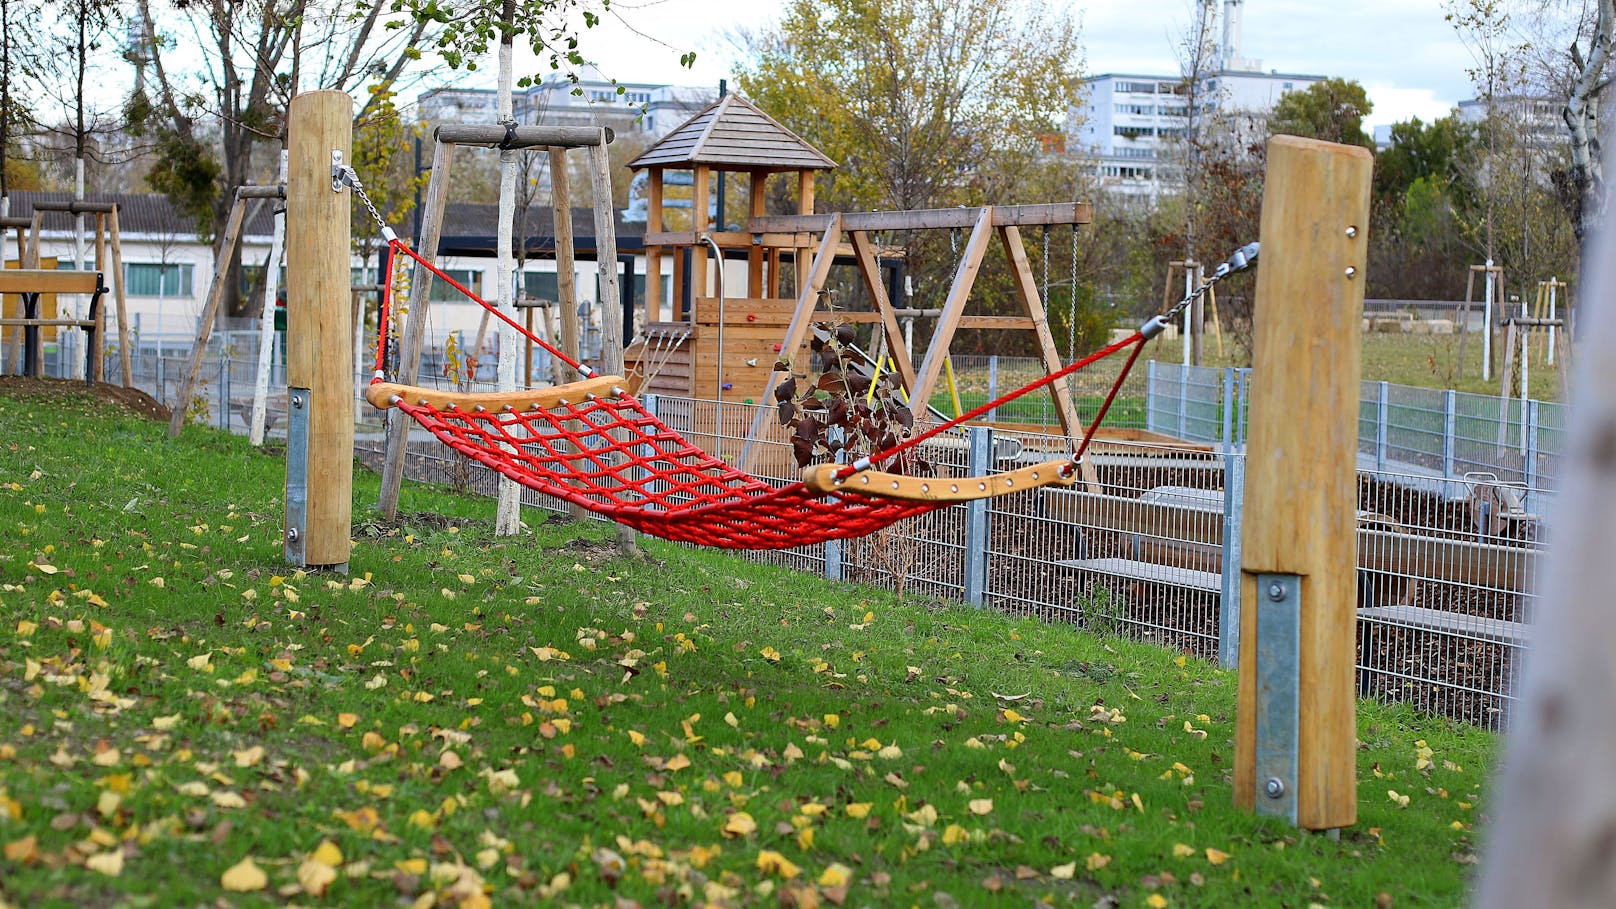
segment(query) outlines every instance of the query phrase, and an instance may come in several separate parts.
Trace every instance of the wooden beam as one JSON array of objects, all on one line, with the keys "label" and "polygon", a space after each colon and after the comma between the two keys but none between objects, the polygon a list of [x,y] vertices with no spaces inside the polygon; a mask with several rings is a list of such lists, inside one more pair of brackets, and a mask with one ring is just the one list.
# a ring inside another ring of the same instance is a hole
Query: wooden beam
[{"label": "wooden beam", "polygon": [[[815,206],[815,172],[805,170],[798,173],[798,206],[799,216],[812,216]],[[809,269],[808,258],[808,243],[799,244],[794,255],[794,278],[798,295],[802,294],[806,286],[805,276]],[[840,231],[845,229],[845,221],[837,220],[835,229]],[[809,232],[814,228],[808,227]]]},{"label": "wooden beam", "polygon": [[870,313],[881,325],[887,348],[894,360],[905,393],[912,395],[917,381],[917,375],[884,283],[881,279],[872,244],[867,233],[863,231],[853,231],[850,235],[860,274],[876,308],[875,313]]},{"label": "wooden beam", "polygon": [[551,147],[548,152],[551,181],[551,201],[556,254],[557,294],[560,312],[561,351],[576,359],[580,358],[580,340],[581,334],[576,287],[576,269],[568,171],[565,148]]},{"label": "wooden beam", "polygon": [[[1368,149],[1278,135],[1269,140],[1260,233],[1264,256],[1257,283],[1242,553],[1242,583],[1234,793],[1236,805],[1249,809],[1294,804],[1294,823],[1305,829],[1341,828],[1356,823],[1355,653],[1356,471],[1362,310],[1372,159]],[[1273,771],[1269,763],[1258,780],[1257,760],[1262,755],[1286,765],[1281,801],[1260,792]],[[1294,593],[1258,591],[1258,574],[1296,579]],[[1261,623],[1293,629],[1291,642],[1257,639]],[[1267,710],[1272,734],[1258,738],[1259,712]]]},{"label": "wooden beam", "polygon": [[616,375],[607,375],[542,389],[519,390],[507,392],[473,393],[440,390],[394,383],[379,383],[368,386],[364,396],[372,406],[384,410],[394,406],[399,398],[410,404],[430,406],[439,410],[457,409],[470,414],[482,410],[500,412],[508,407],[517,411],[548,410],[569,402],[580,402],[592,397],[613,397],[625,384],[625,379]]},{"label": "wooden beam", "polygon": [[661,266],[663,253],[657,244],[650,239],[652,235],[663,230],[663,169],[654,167],[648,173],[648,198],[646,231],[642,239],[647,258],[645,286],[646,316],[648,323],[673,316],[662,312],[663,300]]},{"label": "wooden beam", "polygon": [[[813,322],[813,314],[817,307],[819,292],[827,278],[834,260],[832,249],[840,238],[842,214],[832,214],[825,219],[821,243],[798,299],[795,313],[781,345],[779,358],[791,361],[806,341]],[[756,413],[740,458],[740,468],[747,471],[751,459],[761,447],[757,443],[761,433],[764,419],[770,414],[774,390],[783,376],[783,372],[771,370],[757,403],[761,405]]]},{"label": "wooden beam", "polygon": [[109,202],[92,202],[80,200],[64,200],[60,201],[38,200],[33,203],[34,212],[45,212],[77,214],[102,213],[110,213],[117,203]]},{"label": "wooden beam", "polygon": [[911,400],[915,408],[922,410],[926,407],[947,358],[950,343],[959,323],[992,234],[993,207],[987,206],[976,210],[976,222],[965,248],[963,257],[959,263],[947,298],[911,391]]},{"label": "wooden beam", "polygon": [[[428,319],[433,273],[424,265],[417,262],[412,270],[409,294],[402,303],[408,308],[400,344],[399,378],[409,383],[418,381],[422,350]],[[429,262],[435,261],[449,192],[456,145],[439,142],[434,144],[431,172],[421,215],[420,254]],[[396,518],[399,494],[404,472],[410,421],[399,420],[389,423],[377,509],[389,520]]]},{"label": "wooden beam", "polygon": [[[762,246],[752,246],[748,253],[748,272],[747,295],[754,298],[763,296],[765,256]],[[749,175],[749,215],[754,218],[763,216],[766,211],[766,188],[767,172],[753,171]]]},{"label": "wooden beam", "polygon": [[[213,277],[197,327],[193,343],[178,391],[177,404],[173,407],[168,429],[168,438],[176,438],[186,422],[202,362],[229,276],[229,265],[232,260],[241,230],[246,202],[238,197],[233,202],[215,261]],[[343,348],[347,347],[349,334],[343,333]],[[345,277],[342,287],[346,288],[348,281]]]},{"label": "wooden beam", "polygon": [[[518,126],[510,130],[503,124],[445,124],[434,129],[434,139],[443,144],[524,149],[538,147],[576,148],[603,144],[599,127],[535,126]],[[604,141],[612,141],[613,132],[608,128]]]},{"label": "wooden beam", "polygon": [[[1018,227],[1010,224],[999,227],[1000,237],[1011,266],[1011,274],[1018,301],[1027,317],[1031,322],[1046,375],[1058,372],[1064,365],[1048,325],[1048,315],[1028,260]],[[1080,422],[1066,382],[1061,380],[1048,386],[1059,422],[1068,438],[1077,439],[1083,428]],[[1075,331],[1075,324],[1069,327]]]},{"label": "wooden beam", "polygon": [[[979,217],[980,209],[964,208],[907,211],[851,212],[844,214],[845,229],[851,231],[874,231],[959,228],[973,227]],[[993,206],[992,226],[1028,226],[1091,223],[1092,207],[1087,203],[1075,203]],[[747,225],[751,233],[786,233],[816,230],[811,219],[799,215],[755,217]]]},{"label": "wooden beam", "polygon": [[[694,169],[692,193],[691,222],[692,232],[698,236],[708,232],[710,225],[708,211],[711,170],[707,165],[699,164]],[[710,285],[707,265],[708,253],[705,245],[693,239],[689,280],[692,299],[710,296]]]},{"label": "wooden beam", "polygon": [[100,276],[93,272],[45,269],[2,269],[0,273],[0,293],[53,293],[92,294],[98,289]]},{"label": "wooden beam", "polygon": [[895,474],[871,470],[862,471],[844,479],[835,475],[845,466],[838,464],[819,464],[804,468],[804,484],[817,493],[850,492],[878,498],[909,501],[964,502],[988,498],[998,495],[1050,486],[1071,486],[1078,477],[1068,460],[1054,460],[1005,472],[978,477],[942,478]]}]

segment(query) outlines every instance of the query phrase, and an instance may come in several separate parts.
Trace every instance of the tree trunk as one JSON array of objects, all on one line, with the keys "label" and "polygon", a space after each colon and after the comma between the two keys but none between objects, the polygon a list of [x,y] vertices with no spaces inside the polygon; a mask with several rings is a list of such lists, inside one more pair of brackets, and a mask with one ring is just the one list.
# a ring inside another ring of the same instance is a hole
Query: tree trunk
[{"label": "tree trunk", "polygon": [[1577,75],[1562,113],[1562,119],[1569,133],[1572,159],[1565,191],[1573,227],[1579,246],[1584,246],[1605,221],[1605,197],[1601,158],[1599,116],[1600,97],[1608,82],[1605,74],[1616,31],[1616,0],[1599,0],[1595,22],[1586,57],[1574,42],[1569,50]]},{"label": "tree trunk", "polygon": [[1616,233],[1601,229],[1585,257],[1585,345],[1590,354],[1577,359],[1574,378],[1578,407],[1571,411],[1569,456],[1550,531],[1554,544],[1549,553],[1534,639],[1499,778],[1476,905],[1484,909],[1515,907],[1606,907],[1616,905],[1616,782],[1609,773],[1616,756],[1616,612],[1610,608],[1610,567],[1616,558],[1616,359],[1595,354],[1616,341]]}]

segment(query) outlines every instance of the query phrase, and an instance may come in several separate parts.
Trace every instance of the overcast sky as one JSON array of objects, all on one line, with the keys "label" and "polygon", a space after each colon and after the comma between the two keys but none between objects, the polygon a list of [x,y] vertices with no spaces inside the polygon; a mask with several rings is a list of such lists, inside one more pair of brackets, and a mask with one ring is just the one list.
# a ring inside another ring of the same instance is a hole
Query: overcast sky
[{"label": "overcast sky", "polygon": [[[1259,60],[1264,69],[1349,78],[1364,84],[1375,107],[1368,124],[1388,124],[1417,115],[1427,120],[1445,115],[1455,103],[1475,95],[1466,72],[1472,58],[1444,16],[1442,0],[1245,0],[1243,56]],[[777,22],[786,0],[614,0],[612,9],[646,35],[655,35],[668,46],[634,34],[609,14],[600,27],[584,35],[584,51],[617,80],[713,85],[728,73],[733,54],[722,33],[737,26],[756,29]],[[1118,72],[1171,75],[1179,71],[1174,51],[1192,15],[1192,0],[1071,0],[1070,7],[1082,20],[1087,74]],[[679,51],[696,50],[698,62],[692,71],[678,67]]]}]

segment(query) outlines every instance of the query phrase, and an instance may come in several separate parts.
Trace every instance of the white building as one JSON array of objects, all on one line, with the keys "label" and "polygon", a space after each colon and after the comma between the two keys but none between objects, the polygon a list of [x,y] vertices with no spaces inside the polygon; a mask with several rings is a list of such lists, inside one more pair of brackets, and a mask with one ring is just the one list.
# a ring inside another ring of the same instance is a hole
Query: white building
[{"label": "white building", "polygon": [[[584,67],[576,84],[563,75],[552,75],[529,88],[513,92],[513,115],[519,123],[570,126],[608,126],[621,136],[640,135],[653,142],[717,99],[717,87],[712,88],[649,83],[613,83],[593,67]],[[441,88],[423,93],[417,99],[419,118],[430,123],[496,123],[496,92],[492,89]]]},{"label": "white building", "polygon": [[[1073,110],[1075,147],[1092,157],[1094,172],[1103,182],[1123,194],[1153,197],[1172,188],[1175,171],[1172,159],[1176,143],[1184,138],[1189,122],[1188,84],[1182,75],[1108,73],[1084,79],[1086,98]],[[1261,61],[1244,57],[1241,51],[1242,0],[1225,0],[1217,69],[1205,77],[1198,99],[1202,116],[1213,112],[1259,114],[1270,111],[1281,95],[1325,80],[1325,76],[1261,70]]]}]

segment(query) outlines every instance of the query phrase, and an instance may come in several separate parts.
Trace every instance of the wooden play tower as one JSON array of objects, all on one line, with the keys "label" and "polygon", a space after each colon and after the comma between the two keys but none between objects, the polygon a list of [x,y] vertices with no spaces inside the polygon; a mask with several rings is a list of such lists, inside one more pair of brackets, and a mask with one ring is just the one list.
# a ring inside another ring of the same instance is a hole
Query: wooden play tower
[{"label": "wooden play tower", "polygon": [[[1055,372],[1062,365],[1020,232],[1023,227],[1089,224],[1092,209],[1084,202],[885,212],[813,213],[815,176],[835,163],[740,96],[728,95],[700,112],[631,162],[629,167],[648,171],[646,325],[639,341],[629,347],[625,359],[637,391],[739,404],[772,402],[772,389],[787,373],[773,369],[778,360],[799,361],[817,322],[873,323],[910,400],[928,401],[942,376],[953,336],[960,329],[1032,330],[1045,370]],[[925,311],[897,308],[879,266],[876,234],[950,229],[966,235],[952,282],[940,308]],[[1019,315],[967,314],[967,304],[977,274],[995,237],[1007,256]],[[737,217],[713,223],[716,174],[737,173],[747,176],[744,205],[723,205],[724,210],[746,210],[744,229],[726,229]],[[869,302],[829,308],[821,297],[833,264],[855,266]],[[771,176],[795,181],[796,213],[771,215],[766,211]],[[933,326],[921,363],[913,361],[899,319],[924,318]],[[1050,387],[1061,431],[1069,436],[1081,430],[1071,396]],[[747,263],[744,287],[724,287],[714,255]],[[770,434],[760,411],[742,437],[759,440]],[[663,261],[672,258],[671,287],[663,288]],[[782,264],[791,264],[789,287]]]}]

